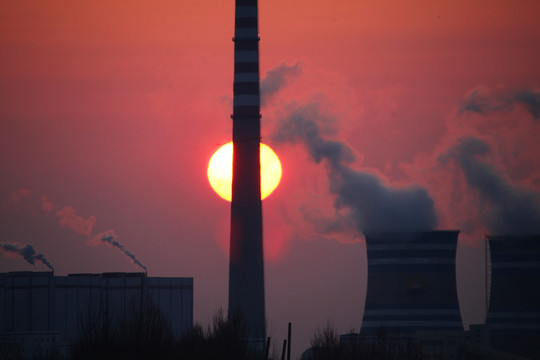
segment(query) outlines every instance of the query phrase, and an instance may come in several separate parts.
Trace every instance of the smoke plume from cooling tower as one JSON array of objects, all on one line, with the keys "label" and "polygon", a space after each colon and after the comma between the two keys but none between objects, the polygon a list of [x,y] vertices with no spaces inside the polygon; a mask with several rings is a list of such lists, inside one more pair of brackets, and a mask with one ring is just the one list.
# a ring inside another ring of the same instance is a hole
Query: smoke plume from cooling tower
[{"label": "smoke plume from cooling tower", "polygon": [[35,261],[40,261],[50,269],[54,272],[54,268],[50,262],[46,258],[43,254],[37,253],[33,245],[29,244],[23,247],[21,244],[21,246],[7,242],[5,243],[0,243],[0,249],[6,252],[13,253],[18,255],[24,258],[29,264],[35,265]]},{"label": "smoke plume from cooling tower", "polygon": [[[356,229],[361,232],[372,231],[409,231],[432,230],[436,225],[437,221],[433,201],[424,188],[418,186],[400,187],[392,187],[384,184],[376,174],[365,171],[358,171],[350,167],[355,158],[353,151],[345,144],[338,141],[326,139],[323,133],[328,132],[318,124],[328,123],[328,119],[321,115],[316,104],[309,104],[305,106],[297,107],[281,120],[274,141],[282,143],[299,143],[303,144],[312,158],[317,163],[325,162],[328,177],[330,181],[330,190],[335,196],[334,207],[338,210],[346,210],[348,218],[340,222],[341,226],[352,221]],[[335,230],[336,224],[330,224],[327,228]]]},{"label": "smoke plume from cooling tower", "polygon": [[511,110],[517,105],[523,105],[536,121],[540,118],[540,92],[530,89],[518,91],[505,91],[499,92],[493,91],[486,87],[479,87],[469,93],[460,109],[461,113],[469,111],[478,113],[483,115],[487,115],[491,113],[503,111],[507,112]]},{"label": "smoke plume from cooling tower", "polygon": [[463,171],[468,186],[477,191],[483,202],[484,207],[483,212],[484,222],[492,234],[528,234],[540,232],[540,195],[536,192],[510,183],[496,167],[483,160],[482,157],[491,154],[491,148],[486,142],[474,137],[464,137],[445,154],[441,155],[439,159],[443,164],[449,161],[455,161]]},{"label": "smoke plume from cooling tower", "polygon": [[98,235],[98,239],[103,243],[107,243],[117,248],[124,253],[127,257],[131,259],[132,262],[142,268],[147,273],[147,267],[141,263],[136,257],[133,253],[126,249],[124,245],[117,241],[117,236],[113,230],[110,230],[105,232]]}]

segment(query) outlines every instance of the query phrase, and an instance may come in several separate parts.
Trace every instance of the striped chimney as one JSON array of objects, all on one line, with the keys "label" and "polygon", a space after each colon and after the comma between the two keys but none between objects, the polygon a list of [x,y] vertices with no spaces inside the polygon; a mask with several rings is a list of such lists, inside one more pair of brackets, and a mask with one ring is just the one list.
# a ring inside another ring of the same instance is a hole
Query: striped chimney
[{"label": "striped chimney", "polygon": [[239,313],[247,325],[249,339],[265,342],[265,322],[264,271],[262,233],[262,210],[260,180],[260,98],[258,12],[257,0],[236,0],[235,15],[234,60],[233,111],[233,168],[230,245],[229,288],[229,315]]}]

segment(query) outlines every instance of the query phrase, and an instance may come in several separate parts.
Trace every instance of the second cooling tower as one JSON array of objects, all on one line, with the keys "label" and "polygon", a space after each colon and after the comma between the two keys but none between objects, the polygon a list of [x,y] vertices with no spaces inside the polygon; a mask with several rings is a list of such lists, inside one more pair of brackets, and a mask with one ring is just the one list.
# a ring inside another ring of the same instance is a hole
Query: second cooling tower
[{"label": "second cooling tower", "polygon": [[491,268],[491,292],[486,323],[490,331],[491,346],[501,350],[535,359],[540,359],[540,234],[538,235],[510,235],[488,236],[490,250]]},{"label": "second cooling tower", "polygon": [[457,294],[455,264],[457,242],[459,231],[437,231],[406,233],[390,233],[366,234],[366,242],[368,262],[368,280],[365,309],[362,326],[362,334],[376,333],[381,328],[390,332],[409,333],[428,330],[462,331],[463,329]]}]

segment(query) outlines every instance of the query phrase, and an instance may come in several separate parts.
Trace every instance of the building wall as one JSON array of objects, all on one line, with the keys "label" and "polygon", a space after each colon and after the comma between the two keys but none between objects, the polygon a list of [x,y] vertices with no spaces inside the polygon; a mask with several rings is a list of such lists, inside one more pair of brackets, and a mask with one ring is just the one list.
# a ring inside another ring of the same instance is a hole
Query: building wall
[{"label": "building wall", "polygon": [[143,273],[74,274],[66,276],[55,276],[50,272],[11,272],[0,274],[0,333],[9,333],[28,334],[47,331],[59,332],[65,341],[76,332],[79,319],[90,306],[105,309],[110,314],[119,318],[127,314],[133,301],[139,301],[142,295],[150,295],[170,322],[173,332],[177,336],[189,329],[193,323],[193,278],[148,277]]},{"label": "building wall", "polygon": [[490,331],[491,346],[505,351],[540,359],[540,235],[526,236],[509,236],[488,236],[491,264],[491,291],[489,307],[486,323]]},{"label": "building wall", "polygon": [[51,301],[54,289],[54,282],[50,272],[16,272],[9,276],[6,274],[0,274],[0,331],[22,331],[51,330],[53,325],[53,309]]},{"label": "building wall", "polygon": [[457,295],[455,264],[457,241],[459,231],[432,231],[428,232],[366,234],[366,242],[368,262],[368,282],[364,315],[362,326],[362,333],[375,332],[382,327],[395,332],[410,332],[428,330],[463,331]]},{"label": "building wall", "polygon": [[54,329],[60,331],[64,334],[74,334],[77,328],[77,324],[78,320],[85,309],[92,304],[97,304],[100,299],[102,278],[100,274],[86,274],[82,275],[71,275],[64,277],[60,276],[54,277],[55,289],[54,304]]},{"label": "building wall", "polygon": [[148,278],[148,289],[153,296],[156,303],[171,322],[174,333],[178,335],[193,326],[193,282],[191,278]]}]

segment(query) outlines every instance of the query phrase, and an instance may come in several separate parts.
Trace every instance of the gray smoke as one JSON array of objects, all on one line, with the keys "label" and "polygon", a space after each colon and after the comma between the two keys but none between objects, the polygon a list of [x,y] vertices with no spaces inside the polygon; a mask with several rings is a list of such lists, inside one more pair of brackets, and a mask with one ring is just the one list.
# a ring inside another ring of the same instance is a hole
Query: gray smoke
[{"label": "gray smoke", "polygon": [[[364,171],[358,171],[351,168],[350,164],[355,158],[353,151],[346,145],[341,142],[325,139],[325,135],[333,130],[327,126],[331,121],[330,117],[321,115],[316,105],[312,104],[295,109],[285,118],[281,119],[277,133],[273,137],[277,143],[300,143],[304,145],[312,158],[316,163],[325,162],[330,185],[330,191],[336,195],[334,205],[337,210],[347,210],[348,218],[340,224],[354,223],[355,229],[362,232],[411,231],[421,231],[434,229],[437,222],[433,201],[424,188],[417,186],[412,186],[404,188],[395,188],[387,186],[374,174]],[[328,229],[335,227],[336,224],[329,224]]]},{"label": "gray smoke", "polygon": [[473,91],[468,95],[460,109],[461,113],[469,111],[470,112],[475,112],[483,115],[487,115],[495,112],[512,110],[516,104],[524,105],[527,110],[533,117],[536,120],[540,119],[540,92],[532,90],[525,90],[513,92],[509,92],[498,94],[494,94],[488,90],[484,89],[479,89],[474,91]]},{"label": "gray smoke", "polygon": [[527,109],[536,120],[540,119],[540,92],[537,92],[530,90],[526,91],[522,91],[518,92],[513,95],[513,100],[526,106]]},{"label": "gray smoke", "polygon": [[439,161],[444,164],[449,161],[455,161],[463,171],[468,186],[478,192],[485,205],[483,210],[484,222],[492,234],[527,234],[540,232],[540,197],[538,193],[512,184],[492,165],[482,160],[481,156],[491,154],[491,149],[487,143],[475,137],[466,137],[459,140],[457,144],[446,153],[439,157]]},{"label": "gray smoke", "polygon": [[125,248],[125,246],[117,241],[117,237],[115,233],[111,231],[103,233],[100,238],[102,242],[108,243],[115,247],[116,247],[121,250],[124,254],[132,260],[132,262],[140,267],[146,272],[147,272],[147,270],[146,266],[141,263],[136,257],[136,256]]},{"label": "gray smoke", "polygon": [[264,77],[261,82],[261,105],[265,105],[274,98],[277,93],[283,88],[291,82],[291,80],[301,75],[302,71],[299,62],[292,66],[289,66],[283,63],[278,66],[268,71]]},{"label": "gray smoke", "polygon": [[3,251],[17,254],[24,258],[29,264],[35,265],[35,261],[40,261],[50,269],[54,272],[54,268],[42,253],[37,253],[33,245],[29,244],[23,247],[18,245],[7,242],[5,243],[0,243],[0,247]]}]

